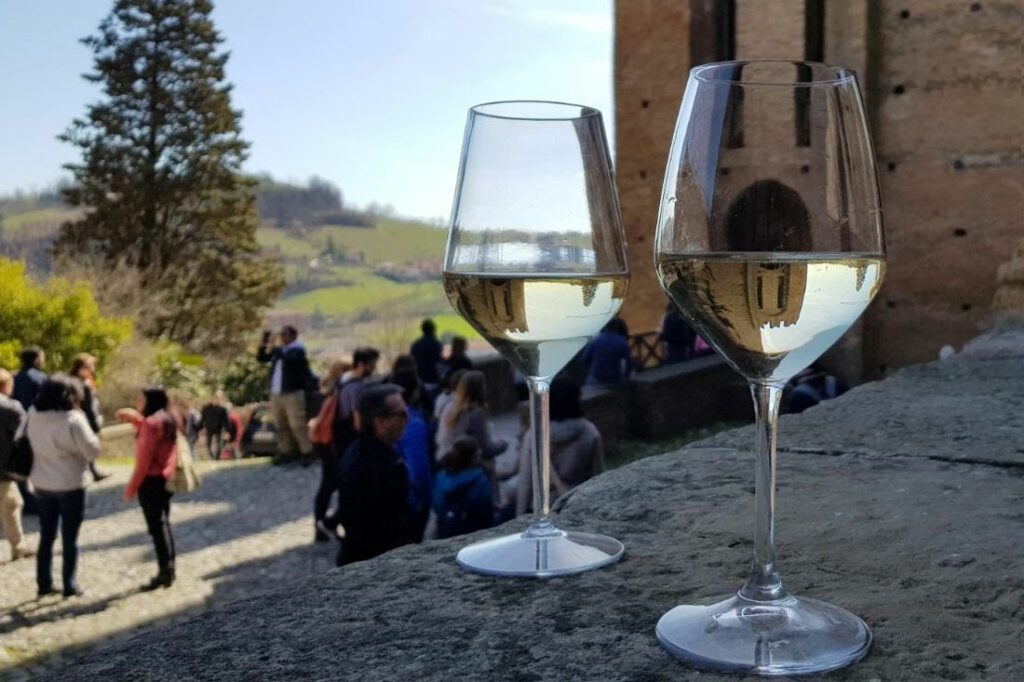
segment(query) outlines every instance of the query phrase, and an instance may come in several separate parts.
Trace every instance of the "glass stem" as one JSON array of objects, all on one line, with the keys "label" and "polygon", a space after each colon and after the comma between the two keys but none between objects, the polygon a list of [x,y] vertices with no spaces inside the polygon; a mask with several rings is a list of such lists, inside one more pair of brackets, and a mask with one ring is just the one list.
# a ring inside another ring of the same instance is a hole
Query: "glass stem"
[{"label": "glass stem", "polygon": [[531,430],[533,437],[532,459],[533,517],[531,525],[525,533],[529,536],[550,535],[556,531],[550,519],[550,471],[549,380],[540,378],[528,378],[528,384],[530,396],[531,420]]},{"label": "glass stem", "polygon": [[750,382],[755,409],[757,438],[756,449],[755,511],[756,517],[754,544],[754,557],[751,576],[739,593],[742,597],[757,601],[771,601],[781,599],[787,596],[777,569],[774,539],[774,525],[776,478],[776,453],[777,423],[783,385],[777,384]]}]

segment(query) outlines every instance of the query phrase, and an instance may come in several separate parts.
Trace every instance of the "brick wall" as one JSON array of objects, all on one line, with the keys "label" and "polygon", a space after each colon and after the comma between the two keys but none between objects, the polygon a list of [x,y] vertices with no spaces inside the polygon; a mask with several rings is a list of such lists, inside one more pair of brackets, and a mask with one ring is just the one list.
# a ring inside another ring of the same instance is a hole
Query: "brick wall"
[{"label": "brick wall", "polygon": [[[1009,259],[1022,232],[1024,211],[1024,91],[1021,87],[1024,32],[1019,1],[972,2],[964,0],[824,0],[824,60],[858,70],[876,146],[890,266],[882,292],[864,319],[829,355],[831,370],[850,380],[877,377],[897,367],[934,358],[942,344],[961,345],[988,325],[998,266]],[[666,157],[688,71],[693,2],[674,0],[617,0],[615,10],[616,163],[617,176],[634,280],[623,314],[634,333],[656,329],[666,302],[652,272],[653,238]],[[803,58],[804,2],[736,0],[735,46],[736,58]]]}]

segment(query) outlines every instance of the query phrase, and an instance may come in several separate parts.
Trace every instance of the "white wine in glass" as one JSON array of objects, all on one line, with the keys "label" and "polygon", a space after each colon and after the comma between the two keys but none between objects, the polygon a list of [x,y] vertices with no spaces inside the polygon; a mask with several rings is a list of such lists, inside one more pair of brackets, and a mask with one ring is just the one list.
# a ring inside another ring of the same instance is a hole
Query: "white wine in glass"
[{"label": "white wine in glass", "polygon": [[775,556],[776,430],[780,399],[786,381],[814,361],[845,333],[872,301],[884,277],[886,265],[880,205],[873,152],[854,73],[845,69],[807,62],[741,61],[702,65],[691,71],[676,127],[664,181],[656,241],[655,264],[663,289],[695,328],[750,384],[757,417],[754,556],[750,579],[736,594],[704,604],[678,606],[662,616],[656,627],[657,638],[669,652],[698,667],[720,671],[775,676],[827,671],[847,665],[867,655],[873,636],[863,620],[841,607],[789,593],[782,583]]},{"label": "white wine in glass", "polygon": [[627,293],[629,278],[622,225],[600,113],[591,107],[551,102],[515,101],[477,105],[469,113],[443,271],[444,289],[454,309],[526,378],[530,393],[533,458],[533,521],[525,531],[471,545],[458,552],[457,562],[469,571],[502,576],[552,577],[597,568],[617,561],[625,551],[622,543],[608,536],[557,529],[550,517],[549,387],[552,379],[618,311]]}]

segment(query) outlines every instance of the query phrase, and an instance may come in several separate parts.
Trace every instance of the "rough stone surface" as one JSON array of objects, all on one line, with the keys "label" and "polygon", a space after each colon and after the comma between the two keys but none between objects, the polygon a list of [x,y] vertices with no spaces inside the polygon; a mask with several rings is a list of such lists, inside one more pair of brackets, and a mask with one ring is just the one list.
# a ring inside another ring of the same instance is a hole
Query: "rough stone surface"
[{"label": "rough stone surface", "polygon": [[[658,617],[676,604],[711,598],[735,590],[745,578],[751,553],[753,464],[747,429],[625,467],[584,484],[561,505],[562,526],[611,533],[627,543],[627,557],[611,568],[549,581],[495,579],[463,573],[452,561],[465,537],[400,549],[375,560],[318,575],[284,590],[233,603],[189,621],[98,652],[52,674],[53,680],[144,679],[558,680],[636,681],[734,679],[691,670],[660,649],[652,633]],[[1024,391],[1024,365],[1019,354],[995,358],[984,341],[946,363],[913,368],[784,422],[779,470],[778,543],[781,569],[790,591],[838,603],[861,615],[874,630],[875,644],[865,661],[827,677],[833,680],[990,680],[1017,682],[1024,677],[1024,463],[1016,448],[1024,446],[1020,414]],[[1024,335],[1002,334],[1001,345],[1024,350]],[[474,540],[516,528],[514,521],[502,529],[478,533]]]},{"label": "rough stone surface", "polygon": [[[174,497],[171,514],[178,552],[177,581],[173,588],[145,594],[138,589],[157,572],[152,546],[138,502],[123,501],[123,491],[131,468],[100,461],[112,477],[88,488],[86,518],[80,533],[78,578],[86,596],[65,600],[58,595],[36,600],[35,560],[8,561],[8,544],[2,541],[0,571],[0,679],[24,679],[64,666],[86,648],[122,640],[143,629],[156,628],[188,618],[216,606],[283,587],[300,584],[333,566],[333,547],[311,544],[310,497],[320,476],[317,468],[271,467],[265,460],[200,464],[203,481],[197,492]],[[33,547],[39,542],[37,518],[25,516],[26,542]],[[61,548],[59,539],[55,546],[54,579],[60,589]]]}]

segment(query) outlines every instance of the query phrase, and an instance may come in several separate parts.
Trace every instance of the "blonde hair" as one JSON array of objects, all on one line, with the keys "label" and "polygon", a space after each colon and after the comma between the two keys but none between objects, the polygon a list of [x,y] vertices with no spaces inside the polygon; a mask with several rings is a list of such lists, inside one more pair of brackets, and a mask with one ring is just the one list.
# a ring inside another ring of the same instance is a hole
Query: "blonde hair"
[{"label": "blonde hair", "polygon": [[78,353],[73,359],[70,371],[70,374],[77,377],[83,368],[88,369],[91,373],[95,372],[95,365],[97,361],[97,357],[87,353]]},{"label": "blonde hair", "polygon": [[13,382],[13,375],[7,370],[3,368],[0,368],[0,387],[6,386]]},{"label": "blonde hair", "polygon": [[322,394],[329,394],[334,390],[337,383],[344,373],[352,369],[353,364],[350,358],[342,358],[333,362],[327,374],[321,379],[320,388]]}]

